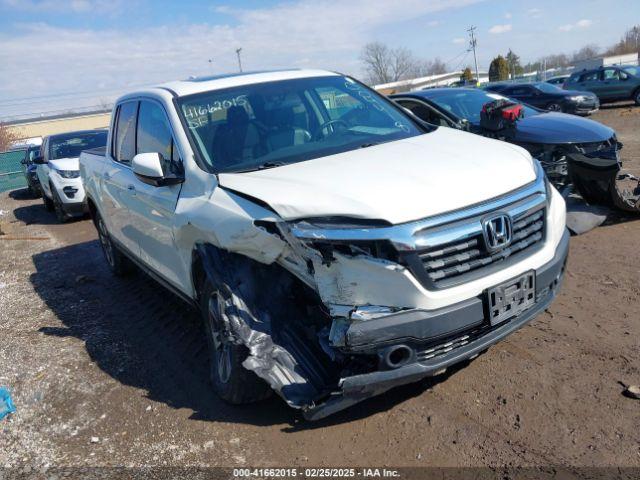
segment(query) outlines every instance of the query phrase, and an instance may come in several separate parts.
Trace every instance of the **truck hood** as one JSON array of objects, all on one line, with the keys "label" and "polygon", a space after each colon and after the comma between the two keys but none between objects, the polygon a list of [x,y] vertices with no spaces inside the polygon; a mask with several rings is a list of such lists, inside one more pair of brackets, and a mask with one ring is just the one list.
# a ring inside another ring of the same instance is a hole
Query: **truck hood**
[{"label": "truck hood", "polygon": [[219,174],[219,182],[221,186],[263,201],[285,220],[329,216],[382,220],[395,224],[419,219],[466,207],[492,198],[524,186],[535,179],[535,171],[530,155],[517,146],[448,128],[439,128],[432,132],[414,137],[266,170],[252,172]]},{"label": "truck hood", "polygon": [[610,139],[615,133],[612,129],[595,121],[569,114],[551,112],[525,117],[517,122],[513,140],[518,142],[542,144],[558,144],[600,142]]},{"label": "truck hood", "polygon": [[73,157],[71,158],[62,158],[48,161],[51,167],[57,170],[62,170],[75,171],[79,170],[79,157]]}]

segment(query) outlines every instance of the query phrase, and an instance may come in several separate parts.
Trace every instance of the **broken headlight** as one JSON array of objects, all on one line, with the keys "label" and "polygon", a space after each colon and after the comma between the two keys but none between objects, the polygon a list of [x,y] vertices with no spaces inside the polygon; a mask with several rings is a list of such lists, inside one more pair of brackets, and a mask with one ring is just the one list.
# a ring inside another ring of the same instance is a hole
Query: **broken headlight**
[{"label": "broken headlight", "polygon": [[[343,235],[339,233],[362,231],[369,231],[376,228],[389,226],[388,222],[376,221],[361,221],[357,219],[347,221],[343,219],[325,218],[300,221],[291,225],[293,234],[307,246],[316,250],[322,255],[324,261],[329,262],[334,261],[333,252],[348,256],[367,256],[390,260],[397,259],[396,251],[388,240],[353,239],[345,240],[335,238]],[[354,235],[345,235],[351,237]]]}]

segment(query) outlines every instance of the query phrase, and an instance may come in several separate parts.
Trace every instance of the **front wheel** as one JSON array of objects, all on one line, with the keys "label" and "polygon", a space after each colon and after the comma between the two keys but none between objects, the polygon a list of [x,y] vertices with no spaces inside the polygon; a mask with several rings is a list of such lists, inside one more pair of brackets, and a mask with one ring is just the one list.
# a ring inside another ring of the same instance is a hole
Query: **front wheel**
[{"label": "front wheel", "polygon": [[635,93],[633,98],[636,105],[640,106],[640,88],[638,89],[637,89]]},{"label": "front wheel", "polygon": [[46,211],[51,212],[54,210],[54,204],[52,200],[48,197],[44,191],[43,192],[42,196],[44,205]]},{"label": "front wheel", "polygon": [[225,295],[214,288],[210,281],[206,279],[201,292],[200,308],[205,328],[209,350],[210,372],[210,377],[214,390],[222,399],[231,404],[238,405],[252,403],[267,398],[272,392],[269,386],[253,372],[245,368],[242,364],[249,354],[248,349],[243,345],[233,343],[227,330],[228,320],[228,312],[236,308],[231,294]]},{"label": "front wheel", "polygon": [[56,190],[51,185],[51,190],[53,198],[53,202],[54,210],[57,220],[61,223],[65,223],[69,220],[69,216],[65,210],[64,211],[64,206]]},{"label": "front wheel", "polygon": [[562,112],[562,107],[557,103],[552,103],[547,106],[547,110],[553,112]]}]

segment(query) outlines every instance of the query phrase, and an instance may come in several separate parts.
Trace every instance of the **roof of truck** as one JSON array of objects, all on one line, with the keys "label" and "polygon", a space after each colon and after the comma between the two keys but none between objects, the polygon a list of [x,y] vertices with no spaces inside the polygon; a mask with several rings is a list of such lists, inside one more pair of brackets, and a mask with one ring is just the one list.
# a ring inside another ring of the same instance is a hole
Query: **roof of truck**
[{"label": "roof of truck", "polygon": [[308,69],[287,69],[281,70],[242,72],[200,77],[193,77],[186,80],[174,81],[159,85],[156,87],[169,91],[178,96],[183,96],[208,91],[245,85],[256,83],[261,83],[281,80],[340,75],[337,73],[324,70]]}]

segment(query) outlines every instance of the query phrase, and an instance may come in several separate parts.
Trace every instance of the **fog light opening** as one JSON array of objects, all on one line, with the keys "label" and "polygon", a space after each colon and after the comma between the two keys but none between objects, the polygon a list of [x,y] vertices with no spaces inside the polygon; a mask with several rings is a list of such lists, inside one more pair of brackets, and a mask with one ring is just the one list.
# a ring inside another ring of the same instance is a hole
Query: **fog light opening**
[{"label": "fog light opening", "polygon": [[385,357],[385,361],[386,365],[390,368],[398,368],[408,363],[411,359],[413,355],[412,349],[405,345],[400,345],[391,348],[387,351]]}]

